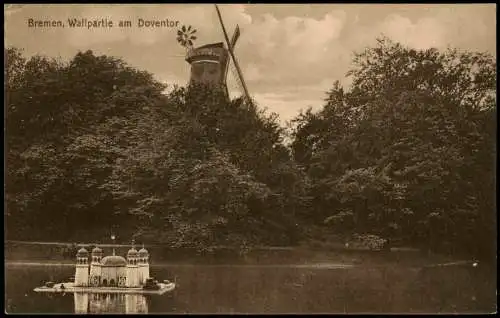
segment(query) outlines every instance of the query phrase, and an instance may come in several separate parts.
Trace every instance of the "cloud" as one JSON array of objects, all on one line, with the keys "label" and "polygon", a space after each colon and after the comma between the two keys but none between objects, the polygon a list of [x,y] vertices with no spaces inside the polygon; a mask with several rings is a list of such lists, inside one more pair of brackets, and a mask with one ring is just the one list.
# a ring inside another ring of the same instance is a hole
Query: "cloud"
[{"label": "cloud", "polygon": [[[173,21],[179,21],[179,25],[191,25],[196,29],[199,39],[204,42],[223,41],[223,36],[213,7],[205,5],[159,5],[103,5],[87,7],[78,15],[82,18],[109,18],[115,21],[132,21],[134,27],[125,29],[115,28],[108,30],[102,28],[94,30],[90,37],[87,30],[76,31],[71,29],[67,31],[66,37],[72,45],[81,46],[98,43],[122,41],[127,39],[131,44],[149,46],[166,40],[176,45],[176,34],[177,28],[157,28],[137,27],[137,23],[140,19],[148,21],[168,20]],[[251,22],[251,17],[245,14],[243,5],[232,5],[230,6],[221,6],[226,17],[225,21],[228,27],[238,24],[247,24]]]},{"label": "cloud", "polygon": [[[140,28],[136,26],[139,19],[152,21],[161,20],[179,21],[180,25],[191,25],[197,29],[199,37],[205,42],[218,41],[224,41],[213,5],[159,4],[137,5],[109,4],[93,4],[91,5],[31,5],[20,8],[9,7],[4,10],[7,25],[16,25],[16,29],[22,29],[31,33],[42,34],[48,30],[29,28],[25,22],[29,18],[37,20],[63,20],[66,24],[66,28],[56,30],[60,41],[77,48],[87,48],[94,45],[103,44],[111,44],[123,41],[127,41],[133,45],[151,46],[167,40],[172,43],[176,43],[176,28]],[[251,17],[245,13],[245,5],[222,5],[221,8],[229,33],[236,24],[246,25],[251,23]],[[114,28],[69,28],[66,21],[73,18],[93,20],[108,19],[114,22]],[[130,28],[121,28],[117,27],[119,21],[131,21],[134,26]]]},{"label": "cloud", "polygon": [[[353,51],[361,51],[364,47],[374,44],[377,37],[383,34],[407,46],[419,49],[434,47],[442,49],[451,46],[478,49],[482,48],[478,39],[488,38],[488,28],[482,21],[485,13],[466,6],[449,9],[440,7],[429,10],[417,17],[389,12],[375,23],[362,25],[358,14],[349,15],[339,9],[326,14],[321,18],[305,18],[289,17],[278,19],[271,15],[265,15],[259,19],[254,18],[252,29],[247,31],[248,44],[254,47],[251,56],[242,54],[242,59],[251,60],[260,70],[259,77],[255,80],[249,75],[249,89],[260,93],[255,95],[258,102],[281,114],[283,120],[287,120],[301,109],[311,106],[317,108],[322,106],[325,93],[331,88],[334,81],[338,80],[346,87],[352,83],[352,78],[344,76],[350,67]],[[484,41],[482,47],[486,47]]]},{"label": "cloud", "polygon": [[[336,54],[331,50],[333,42],[341,35],[346,19],[345,11],[336,10],[328,13],[319,19],[303,17],[287,17],[279,20],[269,13],[256,18],[243,30],[241,42],[237,48],[237,52],[241,59],[256,65],[265,65],[265,82],[271,82],[281,81],[285,75],[289,80],[299,76],[306,80],[311,65],[321,63],[327,57]],[[263,78],[256,78],[260,81]]]},{"label": "cloud", "polygon": [[[230,37],[237,23],[241,28],[241,36],[236,46],[235,51],[249,90],[259,103],[278,113],[284,118],[288,118],[301,109],[309,106],[322,107],[325,94],[336,79],[348,86],[351,80],[344,75],[351,67],[352,51],[359,51],[375,43],[375,39],[382,34],[411,47],[422,49],[431,47],[444,48],[448,46],[496,53],[496,7],[492,5],[382,5],[288,6],[234,5],[219,5]],[[121,57],[135,67],[153,72],[161,80],[184,85],[189,78],[189,66],[182,57],[186,51],[176,43],[176,29],[165,28],[147,29],[134,27],[127,29],[29,29],[26,24],[26,19],[108,18],[115,21],[144,19],[149,20],[163,19],[178,20],[182,24],[191,25],[198,30],[196,45],[225,41],[213,5],[176,4],[120,5],[28,5],[5,14],[5,44],[24,48],[27,54],[39,53],[70,58],[79,50],[91,49],[98,53]],[[230,91],[240,92],[230,71],[229,75]]]},{"label": "cloud", "polygon": [[261,79],[263,75],[262,74],[260,69],[258,65],[254,64],[248,64],[246,67],[244,72],[246,81],[247,80],[254,81]]},{"label": "cloud", "polygon": [[[491,33],[496,31],[488,27],[485,22],[491,23],[493,19],[494,7],[486,7],[467,5],[456,5],[451,7],[437,6],[436,7],[425,11],[426,14],[413,19],[404,15],[392,13],[387,15],[384,19],[372,26],[361,28],[362,32],[358,32],[359,36],[354,38],[357,44],[364,43],[365,46],[373,44],[376,37],[383,34],[395,41],[416,49],[423,49],[434,48],[443,49],[449,46],[464,48],[471,50],[484,50],[492,47],[491,43],[485,43],[484,39],[494,40]],[[487,10],[493,8],[492,11]],[[488,19],[484,19],[489,15]]]},{"label": "cloud", "polygon": [[413,47],[417,49],[427,49],[433,47],[439,47],[446,41],[445,36],[445,31],[441,23],[434,18],[423,18],[414,23],[408,18],[393,14],[387,17],[380,27],[381,32],[393,40],[401,43],[405,45]]},{"label": "cloud", "polygon": [[272,112],[277,113],[282,124],[284,124],[294,118],[302,110],[304,110],[310,107],[314,110],[318,110],[322,105],[318,102],[317,98],[313,98],[309,99],[307,98],[301,97],[290,99],[290,95],[286,94],[268,93],[263,94],[259,93],[254,94],[254,98],[258,106],[267,110],[268,113]]},{"label": "cloud", "polygon": [[392,39],[406,45],[417,49],[444,48],[448,46],[453,42],[456,45],[472,40],[474,36],[480,36],[486,32],[486,27],[480,17],[474,17],[474,11],[470,12],[464,12],[464,8],[454,10],[444,9],[437,10],[430,15],[421,18],[413,22],[408,18],[398,15],[389,15],[380,26],[380,31]]}]

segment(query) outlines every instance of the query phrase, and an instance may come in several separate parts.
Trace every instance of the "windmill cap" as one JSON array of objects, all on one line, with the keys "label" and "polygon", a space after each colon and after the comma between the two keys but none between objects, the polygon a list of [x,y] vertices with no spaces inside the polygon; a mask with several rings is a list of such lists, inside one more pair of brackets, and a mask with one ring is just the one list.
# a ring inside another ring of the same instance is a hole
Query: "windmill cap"
[{"label": "windmill cap", "polygon": [[227,52],[222,42],[217,43],[209,44],[190,50],[187,55],[186,60],[189,64],[193,62],[200,59],[209,60],[220,61],[226,57]]},{"label": "windmill cap", "polygon": [[213,43],[204,45],[197,48],[195,50],[205,49],[210,48],[224,48],[224,43],[222,42],[216,42],[218,43]]}]

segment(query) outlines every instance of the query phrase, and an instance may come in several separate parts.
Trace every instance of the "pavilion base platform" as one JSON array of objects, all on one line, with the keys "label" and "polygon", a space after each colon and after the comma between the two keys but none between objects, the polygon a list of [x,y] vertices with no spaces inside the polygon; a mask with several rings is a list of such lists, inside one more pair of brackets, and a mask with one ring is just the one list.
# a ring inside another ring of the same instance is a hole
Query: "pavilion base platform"
[{"label": "pavilion base platform", "polygon": [[[141,287],[134,288],[128,287],[129,288],[121,287],[80,287],[76,286],[71,282],[66,283],[58,283],[51,287],[42,286],[34,289],[35,292],[60,293],[87,293],[118,294],[126,294],[161,295],[167,292],[174,290],[176,286],[175,283],[158,283],[159,289],[155,290],[148,289],[144,289]],[[64,288],[61,288],[61,285],[64,285]]]}]

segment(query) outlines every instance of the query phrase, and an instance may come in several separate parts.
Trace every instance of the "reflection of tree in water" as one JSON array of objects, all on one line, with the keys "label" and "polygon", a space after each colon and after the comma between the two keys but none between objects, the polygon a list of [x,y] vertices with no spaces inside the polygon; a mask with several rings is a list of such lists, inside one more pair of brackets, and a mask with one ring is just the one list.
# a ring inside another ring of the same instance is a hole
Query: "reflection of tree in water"
[{"label": "reflection of tree in water", "polygon": [[[426,267],[419,270],[417,279],[415,280],[414,293],[419,295],[417,306],[419,308],[425,308],[427,312],[431,312],[437,308],[442,312],[458,313],[469,312],[492,312],[496,310],[496,280],[491,279],[494,275],[495,269],[490,269],[486,267],[478,268],[465,264],[467,265],[436,266]],[[443,277],[454,283],[452,284],[443,284]]]},{"label": "reflection of tree in water", "polygon": [[67,314],[72,313],[73,310],[71,302],[68,298],[70,295],[63,293],[56,293],[52,294],[50,293],[44,294],[33,292],[20,292],[18,293],[12,293],[6,294],[5,308],[7,313],[12,314],[39,313]]}]

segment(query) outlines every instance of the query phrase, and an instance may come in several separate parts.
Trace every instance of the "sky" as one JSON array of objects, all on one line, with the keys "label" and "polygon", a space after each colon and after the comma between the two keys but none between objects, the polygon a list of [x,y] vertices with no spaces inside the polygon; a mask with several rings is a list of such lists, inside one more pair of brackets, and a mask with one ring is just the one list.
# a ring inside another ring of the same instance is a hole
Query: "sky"
[{"label": "sky", "polygon": [[[259,106],[279,115],[282,122],[292,119],[302,110],[307,108],[320,109],[327,92],[338,79],[344,86],[349,86],[349,78],[345,75],[351,67],[353,52],[358,52],[373,44],[379,36],[384,35],[407,46],[419,49],[452,47],[461,49],[488,52],[496,56],[496,4],[448,4],[444,5],[418,4],[322,4],[315,5],[296,4],[232,4],[219,6],[230,36],[237,23],[240,27],[241,35],[236,45],[235,52],[250,93]],[[5,45],[21,48],[27,56],[39,54],[69,59],[79,51],[93,50],[97,54],[104,54],[120,57],[132,66],[151,72],[158,80],[170,84],[185,85],[189,78],[189,65],[184,59],[185,49],[176,42],[176,28],[138,28],[137,19],[179,21],[179,25],[190,25],[197,30],[196,46],[225,40],[213,5],[203,4],[66,5],[31,4],[29,5],[4,5],[5,29]],[[132,28],[69,28],[66,19],[85,18],[89,20],[108,18],[116,23],[121,20],[132,20]],[[28,26],[28,19],[41,20],[61,20],[66,24],[64,28],[34,28]],[[230,72],[229,88],[235,95],[239,91]]]}]

